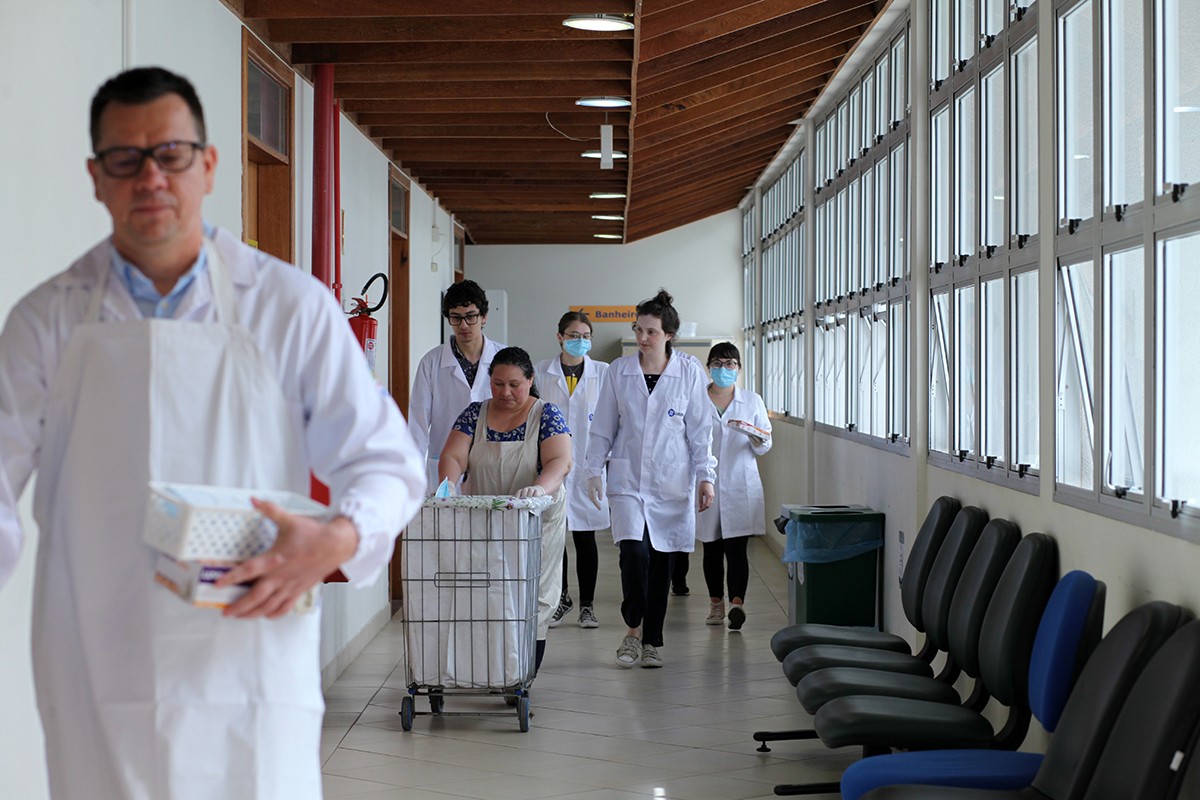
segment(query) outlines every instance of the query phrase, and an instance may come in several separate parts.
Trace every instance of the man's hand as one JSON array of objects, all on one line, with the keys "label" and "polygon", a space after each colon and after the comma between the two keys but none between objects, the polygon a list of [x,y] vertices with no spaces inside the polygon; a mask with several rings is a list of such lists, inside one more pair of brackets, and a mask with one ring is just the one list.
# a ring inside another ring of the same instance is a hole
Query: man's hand
[{"label": "man's hand", "polygon": [[706,481],[701,481],[698,488],[697,497],[698,504],[697,505],[698,512],[703,512],[712,506],[715,496],[715,489],[713,483]]},{"label": "man's hand", "polygon": [[326,523],[314,518],[288,513],[274,503],[255,499],[251,501],[257,510],[278,525],[278,538],[269,550],[242,563],[222,577],[216,584],[220,587],[252,581],[250,591],[224,610],[224,616],[243,618],[266,617],[276,619],[290,612],[300,596],[353,556],[357,548],[358,534],[351,521],[341,516]]},{"label": "man's hand", "polygon": [[518,490],[515,496],[518,498],[528,498],[541,497],[546,495],[545,489],[541,486],[535,484],[530,486],[524,487]]},{"label": "man's hand", "polygon": [[587,496],[598,510],[602,508],[603,490],[603,481],[601,477],[590,477],[587,481]]}]

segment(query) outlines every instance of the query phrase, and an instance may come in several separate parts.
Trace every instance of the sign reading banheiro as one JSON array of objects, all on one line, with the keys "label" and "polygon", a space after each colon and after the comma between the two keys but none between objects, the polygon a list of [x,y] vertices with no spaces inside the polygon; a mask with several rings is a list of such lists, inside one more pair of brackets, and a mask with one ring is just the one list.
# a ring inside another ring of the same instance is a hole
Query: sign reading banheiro
[{"label": "sign reading banheiro", "polygon": [[613,305],[603,306],[572,305],[569,310],[586,313],[593,323],[632,323],[636,321],[636,306]]}]

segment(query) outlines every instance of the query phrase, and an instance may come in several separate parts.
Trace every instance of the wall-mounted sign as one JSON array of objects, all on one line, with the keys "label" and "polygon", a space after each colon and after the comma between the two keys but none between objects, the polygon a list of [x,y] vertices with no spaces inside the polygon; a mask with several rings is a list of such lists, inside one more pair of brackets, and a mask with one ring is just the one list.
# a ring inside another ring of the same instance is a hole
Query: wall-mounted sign
[{"label": "wall-mounted sign", "polygon": [[580,311],[585,313],[593,323],[632,323],[636,321],[636,306],[593,306],[575,305],[570,307],[570,311]]}]

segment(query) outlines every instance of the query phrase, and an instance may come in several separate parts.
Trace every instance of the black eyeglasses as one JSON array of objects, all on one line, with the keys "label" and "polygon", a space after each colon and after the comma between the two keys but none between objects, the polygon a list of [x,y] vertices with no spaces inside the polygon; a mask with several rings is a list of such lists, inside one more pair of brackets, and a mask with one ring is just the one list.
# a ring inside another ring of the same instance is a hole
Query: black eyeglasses
[{"label": "black eyeglasses", "polygon": [[473,326],[479,322],[481,317],[481,313],[470,313],[465,315],[449,314],[447,318],[451,326],[456,327],[460,326],[464,323],[469,326]]},{"label": "black eyeglasses", "polygon": [[168,141],[149,148],[125,147],[116,147],[96,152],[94,158],[110,178],[126,178],[135,176],[140,173],[147,157],[152,158],[161,170],[166,172],[177,173],[187,170],[194,162],[197,152],[204,149],[206,145],[200,142],[178,141]]},{"label": "black eyeglasses", "polygon": [[735,359],[724,359],[722,360],[716,360],[710,361],[708,365],[710,368],[714,367],[718,368],[733,369],[740,368],[740,363]]},{"label": "black eyeglasses", "polygon": [[578,340],[590,340],[593,336],[589,333],[568,332],[563,335],[565,339]]}]

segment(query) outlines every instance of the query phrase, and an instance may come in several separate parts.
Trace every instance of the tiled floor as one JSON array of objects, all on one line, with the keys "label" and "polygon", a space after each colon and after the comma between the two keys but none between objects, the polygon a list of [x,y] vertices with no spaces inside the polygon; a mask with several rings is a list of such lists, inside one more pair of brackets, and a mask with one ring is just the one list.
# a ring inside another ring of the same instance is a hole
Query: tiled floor
[{"label": "tiled floor", "polygon": [[[770,636],[786,622],[786,574],[776,555],[760,541],[752,542],[746,623],[741,633],[703,624],[709,608],[697,553],[692,556],[689,597],[672,597],[665,628],[664,669],[618,669],[613,659],[624,630],[618,611],[620,594],[615,547],[603,546],[596,610],[602,627],[589,630],[577,628],[574,614],[550,633],[547,656],[531,692],[534,715],[528,733],[519,732],[516,716],[417,716],[411,732],[402,732],[398,711],[405,692],[403,636],[398,616],[328,690],[323,749],[326,798],[430,800],[536,798],[719,800],[766,800],[777,782],[834,781],[856,753],[828,750],[818,742],[780,742],[768,754],[757,753],[750,735],[754,730],[806,727],[812,720],[799,706],[768,646]],[[504,710],[500,698],[447,697],[445,710]],[[417,711],[428,710],[427,699],[418,697]]]}]

